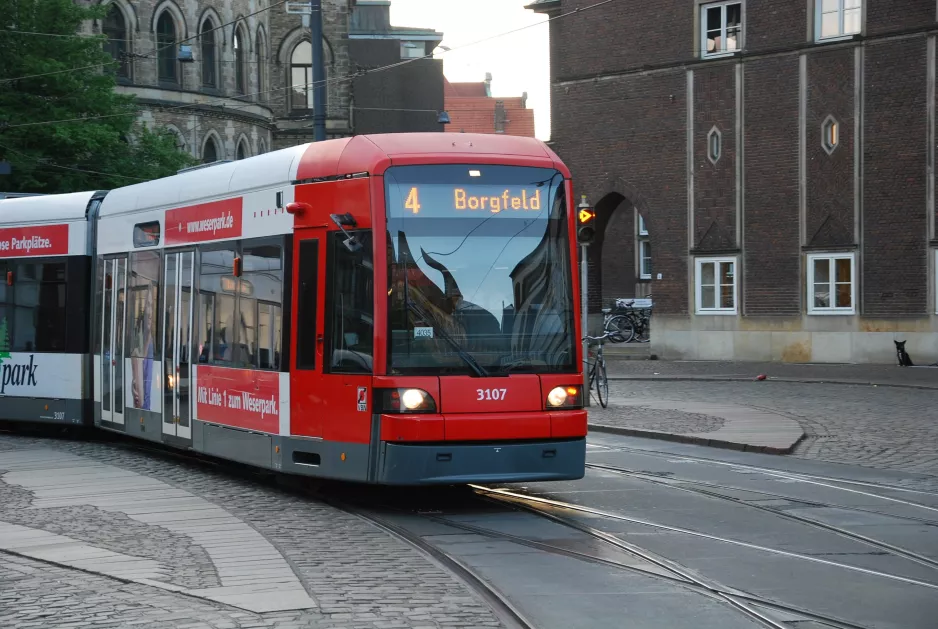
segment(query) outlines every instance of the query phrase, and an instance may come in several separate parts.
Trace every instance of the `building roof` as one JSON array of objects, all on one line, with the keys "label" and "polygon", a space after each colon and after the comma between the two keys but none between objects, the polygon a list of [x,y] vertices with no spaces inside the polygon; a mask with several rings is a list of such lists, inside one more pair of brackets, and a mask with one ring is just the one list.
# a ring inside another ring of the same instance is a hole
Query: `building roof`
[{"label": "building roof", "polygon": [[[444,131],[460,133],[495,133],[518,136],[535,137],[534,111],[527,108],[527,94],[517,97],[491,97],[491,74],[486,74],[485,82],[461,83],[451,83],[444,78],[444,106],[450,117],[451,122]],[[503,125],[497,125],[496,120],[497,116],[503,119]],[[504,111],[499,111],[499,102]]]},{"label": "building roof", "polygon": [[489,89],[485,82],[464,82],[452,83],[444,78],[444,96],[448,98],[473,97],[489,97]]},{"label": "building roof", "polygon": [[356,39],[390,39],[441,42],[444,34],[431,28],[395,26],[390,23],[390,8],[391,2],[387,0],[358,0],[350,15],[349,26],[349,37]]}]

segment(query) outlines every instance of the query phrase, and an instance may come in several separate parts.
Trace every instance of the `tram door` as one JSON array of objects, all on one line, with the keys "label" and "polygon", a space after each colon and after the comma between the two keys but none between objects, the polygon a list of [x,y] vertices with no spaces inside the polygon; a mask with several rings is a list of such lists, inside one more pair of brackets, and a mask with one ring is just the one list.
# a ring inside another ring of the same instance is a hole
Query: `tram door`
[{"label": "tram door", "polygon": [[101,376],[96,382],[101,403],[101,420],[121,425],[125,423],[124,416],[125,401],[124,390],[124,329],[126,298],[126,284],[127,262],[126,258],[104,260],[103,285],[103,294],[100,306],[102,331],[101,344],[97,349],[101,367]]},{"label": "tram door", "polygon": [[164,271],[163,348],[163,434],[191,440],[192,402],[190,392],[193,388],[191,362],[193,311],[193,297],[194,251],[166,252]]}]

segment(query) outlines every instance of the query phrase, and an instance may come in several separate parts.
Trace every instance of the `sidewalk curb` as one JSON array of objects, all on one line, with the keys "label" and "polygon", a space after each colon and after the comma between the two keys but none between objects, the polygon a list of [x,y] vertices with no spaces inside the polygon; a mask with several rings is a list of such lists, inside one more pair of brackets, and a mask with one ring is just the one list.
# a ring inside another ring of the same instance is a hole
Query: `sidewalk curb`
[{"label": "sidewalk curb", "polygon": [[800,442],[806,438],[804,434],[793,444],[786,448],[778,448],[767,446],[757,446],[718,439],[710,439],[703,437],[637,429],[615,427],[592,423],[588,423],[588,431],[626,436],[639,437],[692,444],[724,449],[780,455],[790,454]]},{"label": "sidewalk curb", "polygon": [[[903,388],[923,390],[938,390],[938,382],[934,385],[920,384],[910,384],[879,382],[863,380],[836,380],[816,378],[768,377],[762,382],[777,382],[815,384],[825,384]],[[737,382],[757,382],[755,378],[740,376],[677,376],[663,375],[661,376],[607,376],[608,381],[714,381]]]}]

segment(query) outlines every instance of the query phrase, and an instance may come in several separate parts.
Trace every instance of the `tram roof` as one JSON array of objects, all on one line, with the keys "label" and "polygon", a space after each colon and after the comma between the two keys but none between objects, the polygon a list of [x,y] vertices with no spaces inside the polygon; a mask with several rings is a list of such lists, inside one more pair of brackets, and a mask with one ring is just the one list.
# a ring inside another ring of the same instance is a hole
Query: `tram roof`
[{"label": "tram roof", "polygon": [[185,172],[168,177],[112,190],[103,201],[100,216],[176,207],[245,194],[257,190],[290,185],[296,181],[307,181],[365,172],[376,174],[396,163],[409,163],[430,155],[436,163],[483,160],[487,159],[531,161],[558,168],[566,177],[569,172],[554,152],[542,142],[533,138],[487,134],[423,133],[393,134],[364,135],[296,146],[237,161]]},{"label": "tram roof", "polygon": [[0,200],[0,225],[28,225],[65,222],[70,221],[85,220],[87,209],[95,191],[8,198]]}]

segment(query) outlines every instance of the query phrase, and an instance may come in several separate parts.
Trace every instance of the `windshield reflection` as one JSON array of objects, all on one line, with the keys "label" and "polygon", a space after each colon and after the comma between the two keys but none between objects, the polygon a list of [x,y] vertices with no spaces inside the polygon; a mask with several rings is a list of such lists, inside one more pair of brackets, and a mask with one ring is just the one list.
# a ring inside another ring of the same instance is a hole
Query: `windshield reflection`
[{"label": "windshield reflection", "polygon": [[497,166],[482,167],[473,178],[465,166],[424,166],[393,168],[387,172],[390,359],[390,373],[478,373],[472,361],[491,373],[573,371],[573,305],[571,296],[569,246],[563,180],[554,170]]}]

